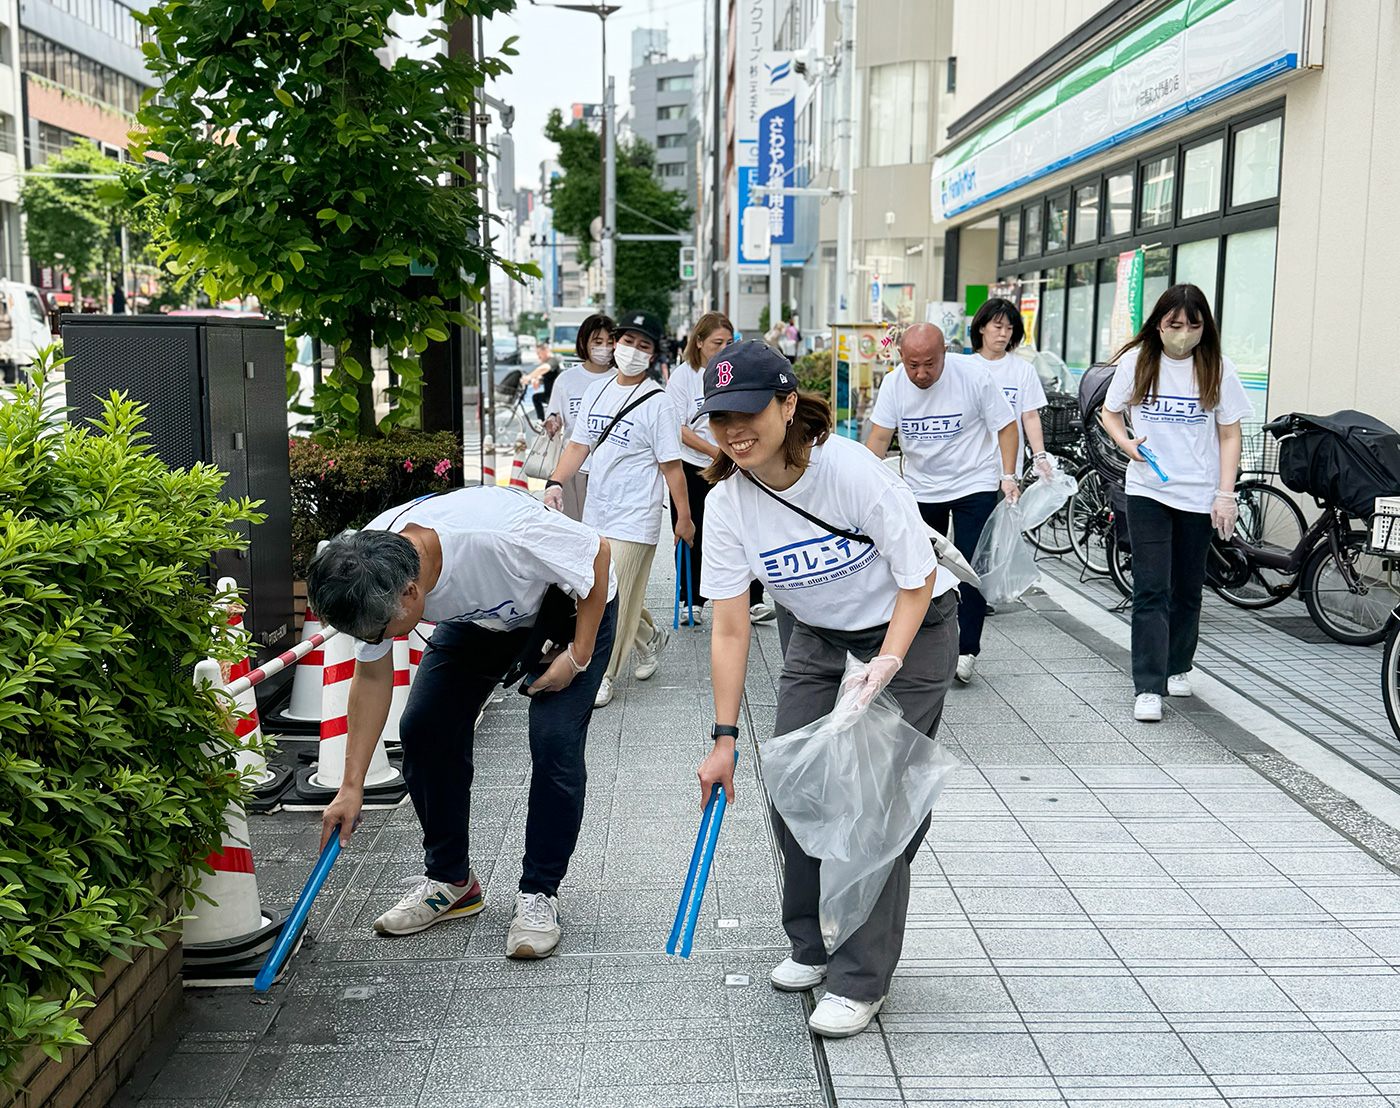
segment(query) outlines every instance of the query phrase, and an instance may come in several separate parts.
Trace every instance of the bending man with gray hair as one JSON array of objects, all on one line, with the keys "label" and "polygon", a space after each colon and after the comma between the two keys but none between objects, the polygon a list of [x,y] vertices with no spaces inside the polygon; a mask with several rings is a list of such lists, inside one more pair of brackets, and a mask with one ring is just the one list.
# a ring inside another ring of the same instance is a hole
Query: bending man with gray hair
[{"label": "bending man with gray hair", "polygon": [[345,782],[323,815],[322,845],[339,824],[341,843],[348,844],[362,809],[364,781],[375,745],[388,717],[393,687],[392,641],[426,620],[436,623],[400,722],[404,776],[424,833],[425,873],[402,899],[373,923],[382,935],[411,935],[446,919],[474,915],[484,908],[484,893],[469,863],[469,819],[475,725],[480,709],[499,683],[523,680],[521,691],[530,697],[529,736],[532,765],[522,875],[505,947],[508,958],[544,958],[555,952],[560,938],[558,894],[581,827],[586,783],[584,748],[596,694],[611,654],[616,616],[615,585],[607,539],[515,490],[486,485],[427,497],[382,513],[359,532],[338,536],[310,563],[308,601],[326,622],[358,640],[350,690]]}]

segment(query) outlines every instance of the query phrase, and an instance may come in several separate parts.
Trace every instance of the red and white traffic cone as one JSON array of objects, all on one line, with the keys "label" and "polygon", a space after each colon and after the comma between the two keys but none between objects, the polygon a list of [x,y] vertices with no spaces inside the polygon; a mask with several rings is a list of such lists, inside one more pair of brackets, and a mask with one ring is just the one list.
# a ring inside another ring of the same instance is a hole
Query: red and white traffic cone
[{"label": "red and white traffic cone", "polygon": [[[290,766],[268,762],[262,749],[263,737],[255,688],[251,687],[233,698],[234,733],[241,747],[236,752],[237,769],[242,773],[251,769],[249,810],[263,812],[272,810],[291,782],[292,770]],[[243,658],[229,667],[228,683],[248,675],[253,667],[246,651],[250,638],[243,625],[243,608],[237,601],[238,588],[234,578],[226,577],[218,581],[216,589],[221,598],[232,597],[234,601],[227,606],[227,632],[236,638]]]},{"label": "red and white traffic cone", "polygon": [[525,438],[522,434],[517,439],[515,445],[509,487],[523,489],[528,491],[529,486],[525,474],[525,458],[528,448]]},{"label": "red and white traffic cone", "polygon": [[[197,899],[191,917],[184,921],[184,985],[192,986],[251,984],[284,924],[286,914],[261,906],[247,822],[243,809],[235,804],[228,808],[220,846],[205,859],[215,872],[200,876],[196,890],[210,900]],[[221,691],[225,688],[219,663],[207,659],[196,664],[194,677],[196,686]],[[233,703],[223,696],[224,705],[232,711]]]},{"label": "red and white traffic cone", "polygon": [[484,441],[483,446],[482,475],[482,484],[493,486],[497,484],[496,469],[495,447],[493,439],[488,436]]},{"label": "red and white traffic cone", "polygon": [[[342,633],[324,645],[322,716],[317,765],[301,770],[297,776],[296,794],[300,799],[322,807],[330,801],[343,783],[348,736],[348,708],[350,684],[356,664],[353,653],[355,640]],[[366,804],[396,804],[406,796],[406,786],[401,772],[389,763],[382,734],[376,743],[364,784]]]},{"label": "red and white traffic cone", "polygon": [[381,742],[390,756],[402,753],[399,730],[400,721],[408,700],[411,678],[410,637],[406,635],[394,638],[393,650],[394,678],[390,711],[381,735]]},{"label": "red and white traffic cone", "polygon": [[410,691],[426,649],[428,641],[431,638],[436,625],[427,621],[420,621],[416,628],[409,633],[409,681]]}]

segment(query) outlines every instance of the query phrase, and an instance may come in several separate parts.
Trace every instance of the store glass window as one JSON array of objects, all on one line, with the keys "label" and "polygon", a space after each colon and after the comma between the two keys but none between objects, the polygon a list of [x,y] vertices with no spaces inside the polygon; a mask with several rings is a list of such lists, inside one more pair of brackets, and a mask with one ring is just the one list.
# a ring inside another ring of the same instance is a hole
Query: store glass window
[{"label": "store glass window", "polygon": [[928,154],[930,69],[927,62],[903,62],[870,68],[868,95],[867,163],[873,166],[919,163],[925,161]]},{"label": "store glass window", "polygon": [[1042,208],[1037,204],[1027,208],[1024,212],[1022,256],[1035,256],[1041,253],[1043,244],[1042,233]]},{"label": "store glass window", "polygon": [[1040,350],[1063,357],[1063,332],[1065,312],[1065,288],[1066,272],[1063,267],[1045,271],[1045,281],[1042,314]]},{"label": "store glass window", "polygon": [[1040,312],[1041,282],[1041,274],[1037,271],[1021,273],[1016,279],[1021,282],[1021,312],[1025,329],[1025,344],[1033,349],[1038,349],[1037,340],[1037,330]]},{"label": "store glass window", "polygon": [[1218,314],[1220,306],[1215,303],[1218,270],[1219,238],[1211,238],[1183,244],[1177,247],[1176,270],[1176,282],[1194,284],[1204,292],[1214,311]]},{"label": "store glass window", "polygon": [[1223,352],[1233,361],[1255,407],[1256,418],[1262,419],[1267,394],[1277,228],[1269,227],[1227,236],[1225,244],[1225,270],[1220,320]]},{"label": "store glass window", "polygon": [[1176,157],[1174,152],[1143,164],[1141,176],[1138,220],[1140,228],[1148,228],[1170,224],[1172,216]]},{"label": "store glass window", "polygon": [[1062,194],[1048,198],[1046,206],[1045,249],[1047,253],[1064,249],[1068,239],[1068,221],[1069,215],[1067,195]]},{"label": "store glass window", "polygon": [[1074,213],[1072,241],[1075,246],[1095,241],[1097,235],[1099,202],[1099,187],[1097,182],[1077,188],[1074,193]]},{"label": "store glass window", "polygon": [[1002,243],[1000,259],[1004,262],[1017,260],[1019,253],[1020,229],[1020,215],[1019,211],[1003,214],[1001,221]]},{"label": "store glass window", "polygon": [[1095,360],[1099,362],[1107,362],[1115,352],[1112,346],[1112,313],[1115,301],[1118,259],[1114,256],[1099,259],[1097,266],[1097,302]]},{"label": "store glass window", "polygon": [[1094,319],[1095,267],[1093,261],[1070,266],[1066,319],[1065,347],[1063,356],[1067,366],[1073,370],[1082,371],[1090,365],[1092,354]]},{"label": "store glass window", "polygon": [[1183,180],[1180,218],[1189,219],[1216,212],[1220,209],[1224,158],[1224,140],[1222,138],[1185,151],[1183,158]]},{"label": "store glass window", "polygon": [[1143,311],[1144,319],[1150,314],[1157,300],[1169,286],[1170,282],[1171,248],[1164,246],[1146,250],[1144,256]]},{"label": "store glass window", "polygon": [[1133,194],[1133,177],[1131,172],[1108,177],[1106,182],[1104,235],[1114,237],[1130,233],[1132,226]]},{"label": "store glass window", "polygon": [[1231,205],[1238,206],[1274,198],[1278,195],[1282,119],[1277,117],[1238,131],[1234,134],[1234,148]]}]

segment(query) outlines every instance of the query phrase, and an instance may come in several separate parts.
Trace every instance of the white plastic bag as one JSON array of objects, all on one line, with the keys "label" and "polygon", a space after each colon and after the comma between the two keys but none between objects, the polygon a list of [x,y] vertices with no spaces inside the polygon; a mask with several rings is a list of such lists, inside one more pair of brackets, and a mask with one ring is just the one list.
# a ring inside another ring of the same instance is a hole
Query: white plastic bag
[{"label": "white plastic bag", "polygon": [[1039,478],[1028,487],[1019,500],[1018,505],[1024,530],[1031,531],[1042,525],[1064,506],[1077,490],[1079,484],[1074,476],[1057,466],[1052,469],[1050,478]]},{"label": "white plastic bag", "polygon": [[[855,693],[843,693],[832,712],[809,725],[760,743],[762,776],[771,801],[805,853],[821,860],[819,918],[824,947],[831,953],[867,920],[887,880],[894,861],[908,846],[957,762],[942,746],[906,722],[892,696],[884,692],[863,709],[857,706]],[[866,671],[867,666],[848,654],[843,686]]]},{"label": "white plastic bag", "polygon": [[1019,597],[1039,579],[1040,572],[1036,564],[1033,549],[1023,535],[1025,528],[1019,505],[1004,499],[996,506],[984,527],[975,549],[972,563],[981,580],[979,588],[986,602],[993,605],[1009,603]]}]

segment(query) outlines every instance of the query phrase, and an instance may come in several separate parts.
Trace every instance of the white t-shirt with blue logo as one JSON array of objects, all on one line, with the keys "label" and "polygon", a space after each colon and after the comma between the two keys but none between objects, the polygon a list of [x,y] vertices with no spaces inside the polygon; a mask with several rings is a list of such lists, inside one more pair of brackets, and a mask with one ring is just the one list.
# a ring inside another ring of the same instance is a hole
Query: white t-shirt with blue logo
[{"label": "white t-shirt with blue logo", "polygon": [[1024,414],[1029,411],[1037,411],[1046,405],[1047,401],[1043,386],[1037,372],[1031,363],[1011,352],[994,361],[985,358],[979,353],[974,353],[971,358],[986,369],[1000,388],[1012,411],[1017,423],[1018,433],[1018,458],[1024,459],[1026,447],[1024,428],[1021,421]]},{"label": "white t-shirt with blue logo", "polygon": [[590,367],[591,363],[579,363],[565,370],[556,378],[545,415],[559,415],[561,422],[561,431],[567,440],[570,436],[585,392],[601,379],[615,375],[616,371],[611,366],[594,372]]},{"label": "white t-shirt with blue logo", "polygon": [[[659,541],[664,485],[660,464],[681,458],[681,442],[676,410],[660,386],[645,376],[637,385],[619,385],[614,373],[590,386],[583,396],[570,439],[591,448],[588,463],[589,482],[583,522],[608,538],[654,545]],[[595,445],[617,413],[632,402],[653,393],[658,394],[637,405],[618,422],[601,446]]]},{"label": "white t-shirt with blue logo", "polygon": [[1130,405],[1138,351],[1132,350],[1121,357],[1106,394],[1104,408],[1120,413],[1127,408],[1135,439],[1143,436],[1169,480],[1163,482],[1149,464],[1129,461],[1124,489],[1129,496],[1145,496],[1180,510],[1208,514],[1220,481],[1219,426],[1233,424],[1253,415],[1253,407],[1231,360],[1223,358],[1220,400],[1214,411],[1201,408],[1192,359],[1161,358],[1157,392],[1140,405]]},{"label": "white t-shirt with blue logo", "polygon": [[[807,468],[794,486],[775,494],[837,528],[873,538],[873,545],[838,536],[779,504],[739,472],[719,483],[706,498],[701,592],[718,600],[747,594],[750,581],[757,579],[796,619],[810,626],[835,630],[859,630],[877,626],[890,620],[900,588],[919,588],[937,565],[926,529],[910,490],[866,449],[852,440],[834,436],[812,450]],[[951,573],[939,567],[934,595],[957,586]]]},{"label": "white t-shirt with blue logo", "polygon": [[940,379],[924,390],[915,385],[901,366],[888,373],[880,386],[871,418],[873,424],[896,432],[904,459],[904,478],[919,503],[945,503],[974,493],[997,490],[1003,470],[996,434],[1016,417],[981,358],[948,353]]},{"label": "white t-shirt with blue logo", "polygon": [[[704,369],[694,369],[686,362],[682,361],[672,369],[666,388],[668,396],[675,406],[679,423],[683,427],[688,425],[697,436],[713,444],[715,440],[709,428],[709,415],[702,417],[694,423],[690,422],[704,402]],[[702,468],[709,465],[712,459],[703,453],[682,443],[681,456],[684,461]]]},{"label": "white t-shirt with blue logo", "polygon": [[[593,590],[593,563],[600,545],[596,531],[548,509],[522,490],[480,485],[390,508],[369,522],[364,529],[401,531],[411,523],[434,531],[439,538],[443,561],[440,576],[425,598],[424,619],[433,622],[472,622],[488,630],[505,631],[533,625],[549,585],[554,584],[578,599]],[[354,657],[363,662],[377,661],[392,650],[392,639],[375,645],[356,641]],[[609,570],[609,599],[616,594],[615,575]]]}]

